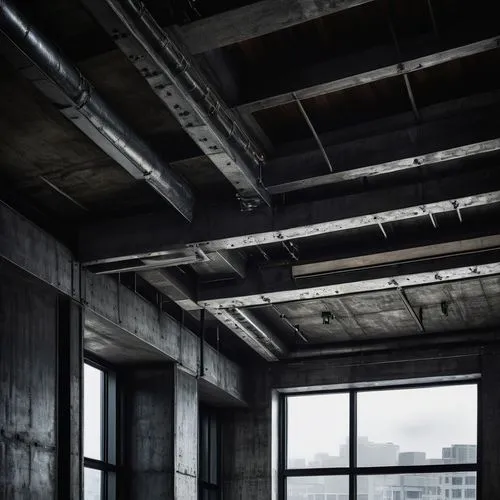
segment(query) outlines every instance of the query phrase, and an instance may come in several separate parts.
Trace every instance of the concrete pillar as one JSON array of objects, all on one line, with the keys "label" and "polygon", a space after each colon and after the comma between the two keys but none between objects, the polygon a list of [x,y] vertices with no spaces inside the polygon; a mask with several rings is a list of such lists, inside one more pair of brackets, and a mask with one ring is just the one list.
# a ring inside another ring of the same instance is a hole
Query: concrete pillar
[{"label": "concrete pillar", "polygon": [[198,481],[198,381],[194,376],[185,372],[176,364],[170,364],[163,368],[133,370],[127,378],[125,393],[126,420],[124,433],[126,441],[125,454],[130,472],[127,476],[124,490],[130,500],[137,500],[146,498],[186,500],[197,499]]},{"label": "concrete pillar", "polygon": [[57,498],[57,436],[56,413],[57,377],[57,293],[41,285],[0,260],[0,497],[11,500]]},{"label": "concrete pillar", "polygon": [[271,500],[273,489],[271,470],[272,466],[272,460],[271,393],[268,379],[264,373],[254,373],[253,379],[254,383],[251,408],[245,409],[229,410],[223,414],[223,488],[224,498],[235,500]]},{"label": "concrete pillar", "polygon": [[81,499],[82,483],[83,452],[81,442],[83,409],[81,404],[83,353],[82,309],[80,304],[61,294],[58,297],[58,329],[57,334],[58,356],[58,375],[57,432],[58,454],[58,486],[59,498],[67,498],[71,500],[77,500]]},{"label": "concrete pillar", "polygon": [[500,498],[500,437],[498,424],[500,421],[500,353],[498,352],[487,352],[482,357],[482,372],[480,406],[480,411],[481,419],[479,429],[479,449],[482,450],[481,455],[482,465],[480,473],[481,477],[479,482],[481,489],[478,499],[487,499]]},{"label": "concrete pillar", "polygon": [[82,352],[81,341],[81,307],[70,299],[59,294],[56,290],[0,259],[0,498],[19,499],[64,498],[70,500],[78,500],[81,496],[80,392]]}]

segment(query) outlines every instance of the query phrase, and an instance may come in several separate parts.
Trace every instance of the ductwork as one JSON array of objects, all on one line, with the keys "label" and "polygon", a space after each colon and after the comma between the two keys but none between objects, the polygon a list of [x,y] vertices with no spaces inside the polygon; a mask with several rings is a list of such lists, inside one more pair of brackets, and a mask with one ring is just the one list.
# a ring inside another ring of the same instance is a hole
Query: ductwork
[{"label": "ductwork", "polygon": [[90,83],[71,62],[66,59],[57,48],[26,20],[22,13],[9,0],[0,0],[0,30],[16,48],[6,47],[2,49],[17,68],[43,92],[59,109],[68,118],[102,149],[137,179],[143,179],[180,212],[188,220],[192,219],[194,199],[189,187],[169,169],[165,166],[160,158],[150,149],[148,145],[127,126],[102,99]]},{"label": "ductwork", "polygon": [[239,308],[227,309],[207,308],[207,311],[220,321],[259,354],[268,361],[276,361],[285,356],[287,352],[285,344],[266,326],[256,318],[252,312]]},{"label": "ductwork", "polygon": [[141,1],[133,0],[83,0],[119,47],[147,80],[156,93],[160,97],[187,132],[221,172],[234,186],[245,210],[250,210],[263,203],[270,205],[270,197],[260,181],[260,169],[264,159],[261,153],[236,119],[234,115],[212,88],[208,81],[172,33],[161,28]]}]

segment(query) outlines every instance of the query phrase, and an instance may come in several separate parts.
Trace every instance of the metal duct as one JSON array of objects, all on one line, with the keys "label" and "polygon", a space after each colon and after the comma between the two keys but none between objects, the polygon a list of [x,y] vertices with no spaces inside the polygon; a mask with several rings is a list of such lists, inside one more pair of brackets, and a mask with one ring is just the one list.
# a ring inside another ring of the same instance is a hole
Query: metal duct
[{"label": "metal duct", "polygon": [[262,154],[237,121],[233,114],[212,88],[208,81],[189,56],[184,54],[180,44],[176,41],[174,35],[162,29],[147,10],[142,2],[135,0],[105,0],[112,12],[104,8],[102,0],[84,0],[120,48],[146,79],[157,94],[169,108],[187,132],[222,173],[235,187],[244,209],[250,210],[263,203],[270,205],[270,197],[259,179],[260,169],[264,159]]},{"label": "metal duct", "polygon": [[239,308],[227,309],[207,308],[207,311],[220,321],[265,359],[268,361],[276,361],[287,353],[286,345],[266,326],[257,319],[250,311]]},{"label": "metal duct", "polygon": [[[61,111],[68,118],[102,149],[137,179],[143,179],[180,212],[187,220],[192,220],[194,199],[189,187],[169,169],[165,167],[162,161],[114,112],[98,94],[89,81],[80,73],[79,69],[64,57],[59,50],[25,19],[22,13],[9,0],[0,0],[0,30],[22,54],[21,61],[19,52],[9,53],[16,67],[42,91]],[[26,57],[31,64],[26,65]]]}]

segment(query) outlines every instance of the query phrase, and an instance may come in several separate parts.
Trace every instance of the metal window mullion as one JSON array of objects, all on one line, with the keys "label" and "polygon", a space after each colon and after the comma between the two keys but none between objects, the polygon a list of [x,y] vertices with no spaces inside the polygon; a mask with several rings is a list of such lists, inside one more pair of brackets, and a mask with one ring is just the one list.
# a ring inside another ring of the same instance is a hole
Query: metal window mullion
[{"label": "metal window mullion", "polygon": [[[102,444],[103,449],[102,451],[103,461],[107,464],[109,464],[108,457],[108,391],[108,373],[103,370],[103,379],[102,402],[102,422],[101,420]],[[101,495],[104,500],[108,500],[108,471],[103,469],[103,479],[101,482]]]},{"label": "metal window mullion", "polygon": [[357,392],[352,389],[349,393],[349,500],[356,500],[357,478],[356,474],[357,460]]},{"label": "metal window mullion", "polygon": [[477,383],[477,429],[476,444],[477,442],[476,451],[476,464],[477,468],[476,473],[476,498],[479,499],[484,498],[482,497],[483,455],[483,409],[482,386],[481,378]]},{"label": "metal window mullion", "polygon": [[281,395],[279,403],[279,435],[278,478],[278,495],[280,500],[287,500],[286,477],[287,468],[288,438],[287,428],[288,416],[288,403],[287,405],[288,397]]}]

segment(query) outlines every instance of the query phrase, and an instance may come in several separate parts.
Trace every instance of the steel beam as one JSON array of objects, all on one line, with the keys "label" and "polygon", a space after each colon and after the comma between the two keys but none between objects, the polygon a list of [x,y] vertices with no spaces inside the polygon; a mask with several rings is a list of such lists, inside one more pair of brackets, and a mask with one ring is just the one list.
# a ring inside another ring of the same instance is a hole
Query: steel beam
[{"label": "steel beam", "polygon": [[[434,165],[438,165],[445,162],[478,156],[484,154],[500,151],[500,138],[497,138],[456,147],[407,157],[384,162],[371,164],[357,168],[348,169],[343,166],[342,170],[327,174],[285,182],[268,186],[270,194],[282,194],[299,190],[306,189],[357,179],[376,176]],[[272,165],[269,165],[267,171],[272,170]],[[333,147],[330,149],[335,150],[340,148]],[[390,134],[394,137],[399,134]],[[280,163],[286,163],[283,159]]]},{"label": "steel beam", "polygon": [[197,54],[257,37],[284,29],[328,15],[368,3],[374,0],[331,0],[318,2],[317,0],[289,0],[285,2],[281,0],[263,0],[259,2],[193,22],[177,28],[181,34],[184,42],[192,54]]},{"label": "steel beam", "polygon": [[[500,181],[493,170],[461,173],[453,176],[382,190],[375,190],[357,194],[276,208],[272,213],[264,212],[255,213],[250,217],[223,207],[208,209],[188,228],[171,221],[160,215],[113,221],[87,227],[81,233],[80,250],[86,265],[117,261],[139,256],[160,254],[169,248],[187,246],[209,251],[227,250],[311,237],[396,221],[410,219],[447,212],[492,204],[500,202]],[[135,238],[127,238],[133,232]]]},{"label": "steel beam", "polygon": [[404,75],[429,68],[462,58],[474,55],[498,48],[500,44],[500,37],[491,37],[477,42],[405,61],[384,66],[341,78],[301,88],[296,88],[239,105],[237,109],[243,113],[254,113],[261,110],[290,103],[298,99],[302,101],[323,95],[375,82],[392,77]]},{"label": "steel beam", "polygon": [[259,168],[264,159],[263,155],[236,116],[217,94],[201,70],[172,32],[161,28],[142,2],[131,0],[84,0],[101,24],[114,40],[119,48],[147,81],[159,98],[169,109],[185,131],[195,142],[234,187],[244,209],[250,210],[262,203],[270,205],[270,197],[259,181]]},{"label": "steel beam", "polygon": [[203,307],[214,309],[229,309],[303,300],[310,300],[384,290],[413,287],[500,274],[500,250],[449,257],[426,261],[396,264],[364,270],[318,276],[295,281],[288,270],[279,269],[267,270],[253,280],[247,280],[244,284],[201,290],[198,303]]}]

